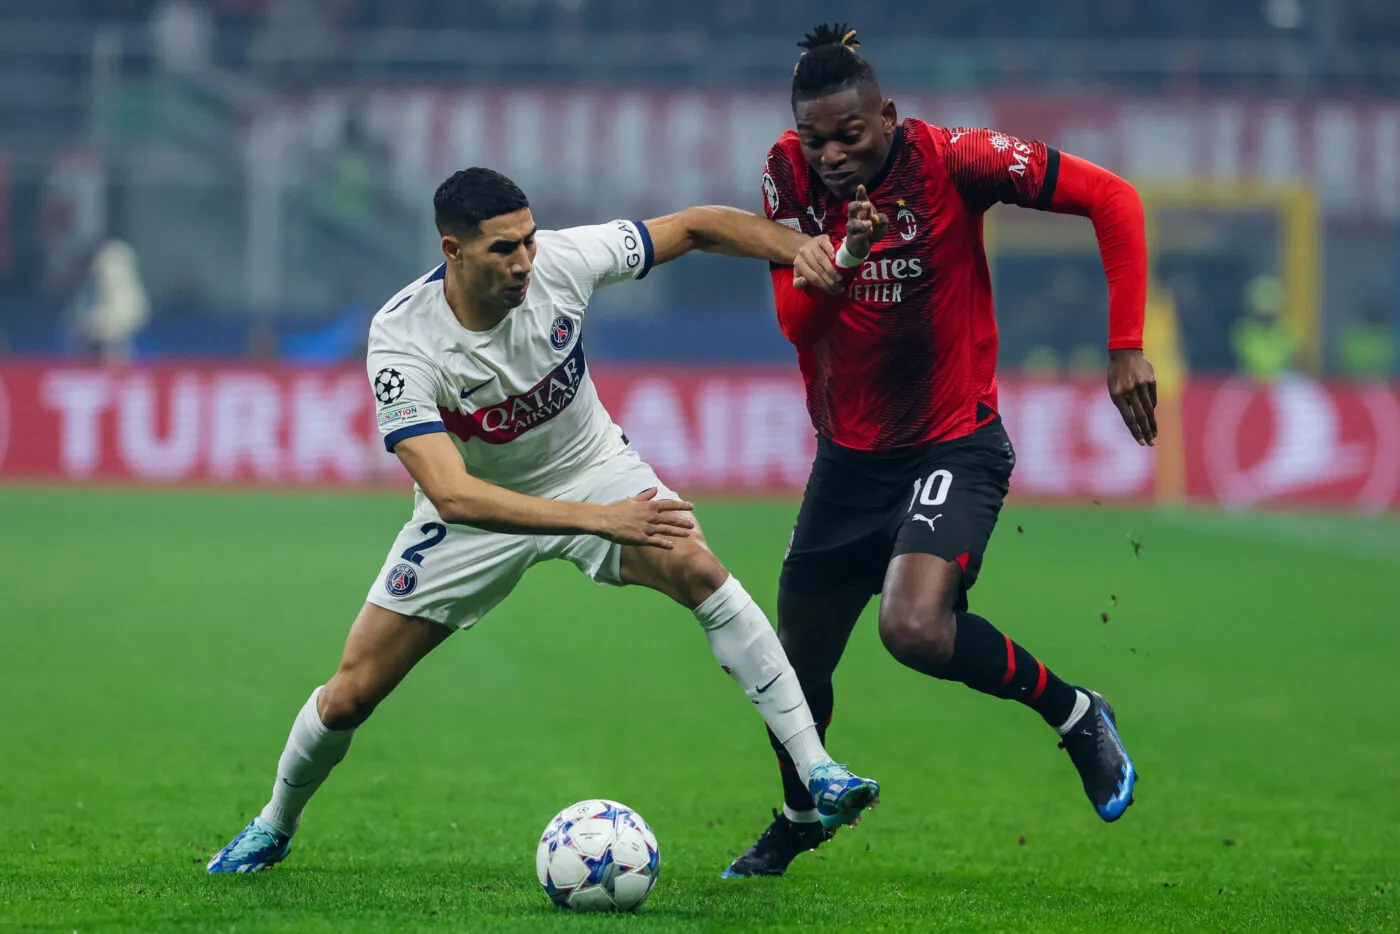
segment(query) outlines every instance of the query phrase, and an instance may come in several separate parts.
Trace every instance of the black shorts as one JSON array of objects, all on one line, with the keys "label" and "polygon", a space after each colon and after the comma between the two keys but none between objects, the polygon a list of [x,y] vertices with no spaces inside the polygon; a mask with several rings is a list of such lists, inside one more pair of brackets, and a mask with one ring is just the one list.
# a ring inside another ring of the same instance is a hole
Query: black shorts
[{"label": "black shorts", "polygon": [[844,448],[821,437],[781,576],[781,587],[791,593],[817,594],[858,587],[874,595],[882,590],[887,567],[894,556],[909,553],[930,554],[959,564],[963,569],[963,589],[958,608],[966,610],[966,592],[976,581],[988,543],[1007,492],[1015,460],[1014,450],[998,417],[970,435],[912,450],[879,455]]}]

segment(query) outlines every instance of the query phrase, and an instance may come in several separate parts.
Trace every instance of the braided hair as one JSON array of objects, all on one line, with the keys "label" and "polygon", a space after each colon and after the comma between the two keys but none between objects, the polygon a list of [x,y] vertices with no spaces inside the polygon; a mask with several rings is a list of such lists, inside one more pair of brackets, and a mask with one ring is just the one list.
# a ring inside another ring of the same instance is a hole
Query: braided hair
[{"label": "braided hair", "polygon": [[878,88],[873,68],[855,50],[859,47],[856,32],[844,23],[819,25],[804,36],[798,45],[805,50],[795,65],[792,82],[792,103],[822,97],[845,90],[868,85]]}]

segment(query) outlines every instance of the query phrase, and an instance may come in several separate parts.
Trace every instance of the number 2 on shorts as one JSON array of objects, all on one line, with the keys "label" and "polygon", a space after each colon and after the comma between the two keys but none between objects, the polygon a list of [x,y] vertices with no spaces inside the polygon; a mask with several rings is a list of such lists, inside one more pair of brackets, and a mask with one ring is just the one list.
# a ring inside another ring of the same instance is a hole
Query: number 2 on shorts
[{"label": "number 2 on shorts", "polygon": [[423,524],[420,528],[420,532],[427,534],[427,538],[405,549],[401,556],[405,560],[422,567],[423,552],[439,544],[444,540],[447,531],[444,524],[433,522]]},{"label": "number 2 on shorts", "polygon": [[926,480],[916,480],[914,494],[907,512],[913,510],[916,504],[931,507],[941,506],[946,500],[954,476],[948,469],[936,469]]}]

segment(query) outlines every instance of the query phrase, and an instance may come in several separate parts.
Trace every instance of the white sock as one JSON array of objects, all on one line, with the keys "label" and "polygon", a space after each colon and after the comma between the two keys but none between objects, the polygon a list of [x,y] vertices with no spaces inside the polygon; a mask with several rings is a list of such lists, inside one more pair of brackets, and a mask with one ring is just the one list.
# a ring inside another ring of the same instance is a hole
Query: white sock
[{"label": "white sock", "polygon": [[831,761],[818,736],[814,721],[795,674],[768,619],[735,577],[731,577],[693,613],[705,630],[716,660],[746,692],[793,760],[799,775],[808,776],[813,765]]},{"label": "white sock", "polygon": [[261,812],[261,819],[287,835],[295,833],[305,806],[330,772],[347,754],[354,730],[330,730],[322,723],[316,704],[323,687],[318,687],[297,715],[279,763],[271,799]]},{"label": "white sock", "polygon": [[796,823],[816,823],[820,818],[819,812],[815,809],[798,811],[793,809],[785,803],[783,807],[783,812],[789,821]]},{"label": "white sock", "polygon": [[1071,730],[1075,723],[1088,712],[1090,705],[1090,700],[1087,694],[1081,690],[1076,690],[1076,699],[1075,704],[1068,718],[1060,725],[1056,729],[1060,736],[1064,736]]}]

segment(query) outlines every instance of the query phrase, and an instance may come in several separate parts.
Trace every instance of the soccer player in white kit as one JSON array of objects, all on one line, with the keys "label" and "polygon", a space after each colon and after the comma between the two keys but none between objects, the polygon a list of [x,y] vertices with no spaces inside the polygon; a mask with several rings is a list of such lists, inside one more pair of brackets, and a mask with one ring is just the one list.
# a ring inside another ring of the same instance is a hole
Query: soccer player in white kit
[{"label": "soccer player in white kit", "polygon": [[433,203],[446,262],[401,290],[377,313],[370,327],[367,370],[386,447],[397,454],[415,481],[415,509],[395,541],[348,636],[339,668],[308,700],[294,721],[266,807],[207,864],[208,872],[253,872],[284,860],[306,803],[347,752],[354,732],[417,662],[456,630],[470,628],[506,596],[533,563],[564,558],[600,584],[649,586],[693,611],[719,664],[739,683],[803,772],[828,831],[852,822],[879,797],[878,783],[854,775],[826,754],[788,658],[763,612],[706,546],[691,510],[635,452],[600,402],[583,356],[581,337],[587,303],[597,287],[645,276],[650,268],[695,249],[791,264],[807,236],[736,208],[696,207],[643,223],[626,220],[556,231],[538,230],[523,192],[500,173],[477,167],[456,173],[439,187]]}]

